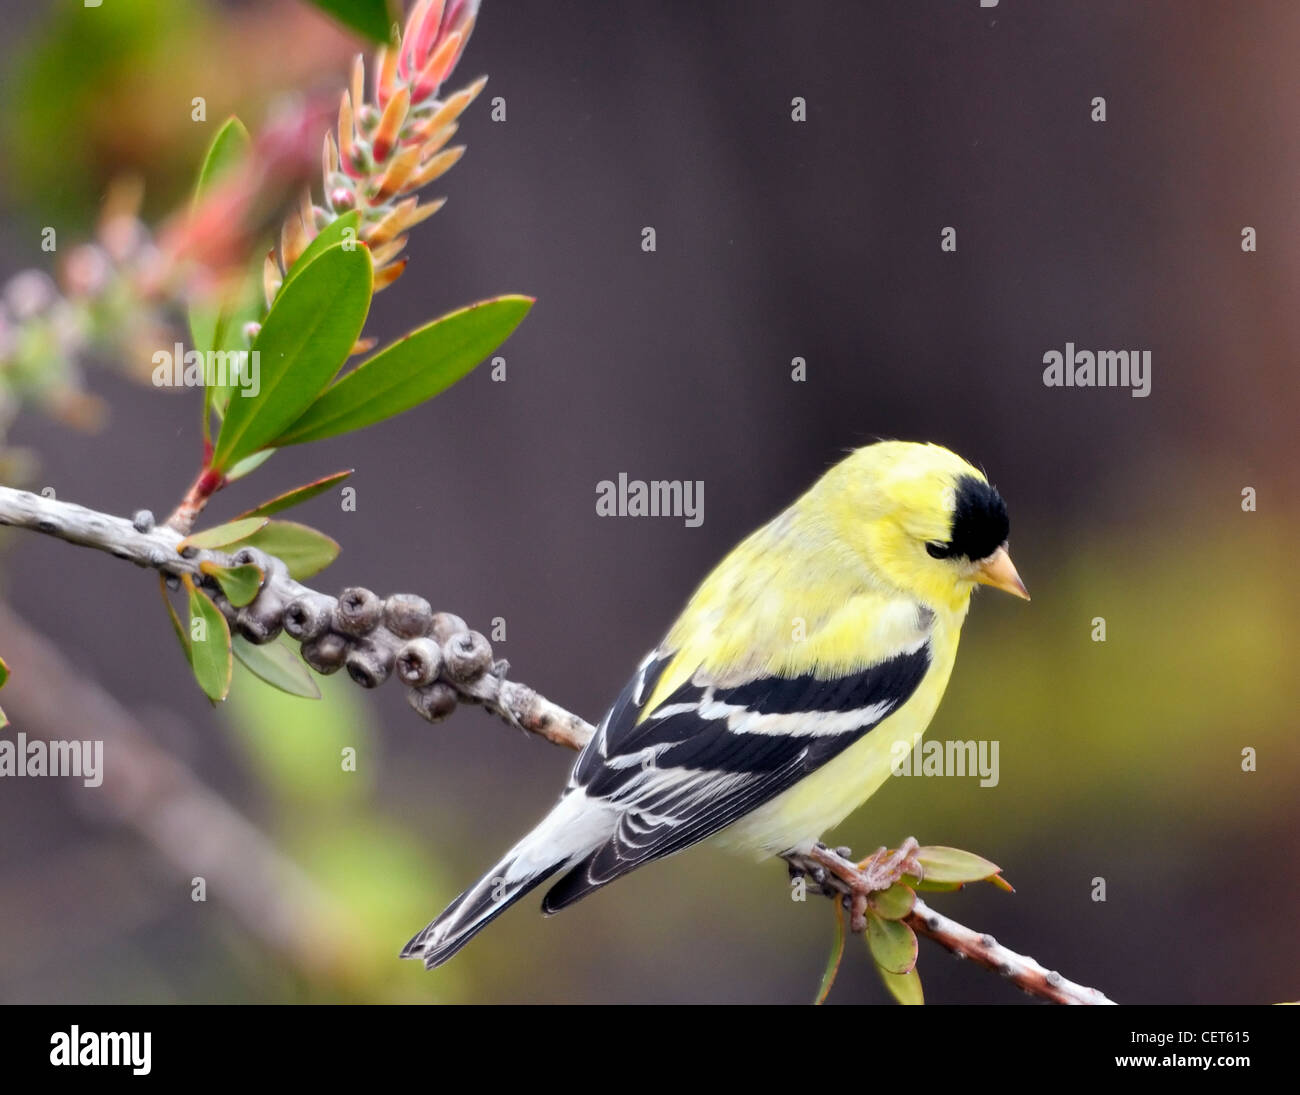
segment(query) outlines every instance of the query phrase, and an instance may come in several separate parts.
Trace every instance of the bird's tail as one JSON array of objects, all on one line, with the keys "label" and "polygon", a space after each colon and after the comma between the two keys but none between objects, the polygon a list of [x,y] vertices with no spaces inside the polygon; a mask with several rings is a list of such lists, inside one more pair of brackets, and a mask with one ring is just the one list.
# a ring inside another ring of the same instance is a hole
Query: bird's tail
[{"label": "bird's tail", "polygon": [[422,959],[427,969],[437,966],[454,956],[473,936],[523,896],[562,869],[575,863],[608,839],[614,821],[579,791],[566,794],[546,818],[475,884],[464,892],[402,949],[401,958]]}]

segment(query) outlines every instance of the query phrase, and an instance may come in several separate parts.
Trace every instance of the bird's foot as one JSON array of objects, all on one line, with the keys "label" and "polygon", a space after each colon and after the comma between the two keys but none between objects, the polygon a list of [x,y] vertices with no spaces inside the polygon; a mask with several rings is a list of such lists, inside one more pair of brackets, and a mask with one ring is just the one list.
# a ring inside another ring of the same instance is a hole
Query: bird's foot
[{"label": "bird's foot", "polygon": [[906,875],[921,878],[923,870],[915,857],[920,845],[914,837],[907,837],[897,850],[891,851],[883,847],[857,864],[859,870],[867,876],[867,883],[871,892],[888,889]]}]

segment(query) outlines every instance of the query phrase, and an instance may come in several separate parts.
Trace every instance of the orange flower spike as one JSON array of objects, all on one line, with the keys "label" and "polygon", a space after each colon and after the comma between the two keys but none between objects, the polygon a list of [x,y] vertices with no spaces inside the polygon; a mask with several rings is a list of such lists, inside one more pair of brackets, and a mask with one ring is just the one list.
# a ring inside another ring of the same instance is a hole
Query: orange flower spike
[{"label": "orange flower spike", "polygon": [[363,173],[356,164],[356,147],[354,142],[353,113],[349,92],[345,91],[341,97],[338,127],[338,137],[341,166],[348,175],[354,178],[361,178]]},{"label": "orange flower spike", "polygon": [[379,50],[376,56],[376,99],[381,108],[385,107],[387,103],[394,93],[397,81],[398,51],[391,47],[384,47]]},{"label": "orange flower spike", "polygon": [[403,143],[407,145],[420,145],[423,154],[427,157],[442,148],[458,129],[458,125],[454,123],[437,129],[428,127],[424,122],[410,129],[408,137],[403,138]]},{"label": "orange flower spike", "polygon": [[310,241],[299,216],[296,212],[291,214],[285,219],[281,232],[281,242],[280,251],[286,269],[290,268],[306,248]]},{"label": "orange flower spike", "polygon": [[410,80],[411,74],[419,68],[415,53],[417,43],[434,0],[417,0],[403,28],[397,74],[404,80]]},{"label": "orange flower spike", "polygon": [[371,199],[373,205],[382,204],[401,191],[421,163],[422,151],[418,146],[405,149],[394,158],[381,178],[378,186]]},{"label": "orange flower spike", "polygon": [[406,118],[410,102],[410,89],[403,85],[389,101],[383,112],[372,141],[372,152],[376,163],[383,163],[391,153]]},{"label": "orange flower spike", "polygon": [[267,253],[263,269],[263,287],[267,308],[270,308],[282,284],[283,277],[275,257],[275,252],[274,248]]},{"label": "orange flower spike", "polygon": [[424,64],[433,48],[442,23],[445,5],[443,0],[431,0],[423,17],[418,23],[413,16],[409,24],[409,32],[412,38],[411,61],[410,72],[417,72]]},{"label": "orange flower spike", "polygon": [[370,229],[362,228],[362,235],[368,244],[376,245],[386,243],[410,225],[406,218],[414,212],[418,204],[418,197],[410,197],[398,203]]},{"label": "orange flower spike", "polygon": [[405,246],[409,236],[403,235],[383,245],[371,247],[371,255],[374,268],[379,269],[387,265],[395,259]]},{"label": "orange flower spike", "polygon": [[315,208],[313,204],[310,189],[304,189],[300,198],[299,211],[308,239],[314,239],[318,232]]},{"label": "orange flower spike", "polygon": [[351,71],[350,90],[352,103],[359,105],[365,103],[365,68],[363,55],[359,53],[354,57]]},{"label": "orange flower spike", "polygon": [[339,172],[339,152],[333,134],[327,131],[324,137],[322,147],[322,177],[326,186],[330,186],[334,175]]},{"label": "orange flower spike", "polygon": [[435,155],[414,175],[406,183],[407,192],[416,190],[438,178],[453,166],[461,158],[465,151],[465,146],[454,146]]},{"label": "orange flower spike", "polygon": [[376,293],[390,285],[398,279],[404,271],[409,260],[404,258],[398,262],[375,272],[373,284],[373,289]]},{"label": "orange flower spike", "polygon": [[454,31],[441,41],[414,82],[412,97],[413,102],[421,102],[436,92],[456,62],[464,42],[464,37],[460,31]]}]

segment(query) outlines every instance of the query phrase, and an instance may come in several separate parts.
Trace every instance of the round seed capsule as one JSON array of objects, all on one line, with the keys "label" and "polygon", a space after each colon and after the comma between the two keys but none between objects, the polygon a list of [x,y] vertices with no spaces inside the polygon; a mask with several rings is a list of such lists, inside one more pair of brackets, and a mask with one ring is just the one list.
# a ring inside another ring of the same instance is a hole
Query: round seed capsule
[{"label": "round seed capsule", "polygon": [[468,629],[467,623],[460,617],[450,613],[440,612],[434,615],[430,633],[435,640],[441,644],[445,644],[452,636]]},{"label": "round seed capsule", "polygon": [[248,641],[256,645],[260,645],[268,643],[277,637],[281,631],[284,605],[280,598],[264,590],[252,603],[239,609],[235,619],[236,628]]},{"label": "round seed capsule", "polygon": [[346,656],[345,665],[350,676],[361,687],[369,689],[375,688],[382,684],[389,676],[393,667],[394,658],[390,648],[367,642],[363,642],[354,646]]},{"label": "round seed capsule", "polygon": [[343,634],[359,638],[368,634],[376,628],[380,622],[383,610],[383,602],[370,590],[359,587],[352,587],[342,591],[335,606],[334,613],[334,628]]},{"label": "round seed capsule", "polygon": [[155,518],[151,511],[143,509],[136,512],[132,518],[132,525],[137,532],[144,533],[150,532],[155,527]]},{"label": "round seed capsule", "polygon": [[492,651],[488,640],[478,631],[462,631],[448,640],[444,647],[444,662],[446,675],[454,682],[467,683],[482,675],[492,664]]},{"label": "round seed capsule", "polygon": [[398,651],[395,664],[398,677],[405,684],[417,687],[428,685],[435,681],[442,667],[442,650],[431,638],[421,637],[412,639],[404,644]]},{"label": "round seed capsule", "polygon": [[411,639],[427,635],[432,624],[433,616],[431,605],[424,598],[410,594],[393,594],[385,600],[383,618],[386,627],[400,638]]},{"label": "round seed capsule", "polygon": [[456,692],[449,686],[440,682],[420,688],[413,689],[408,692],[408,703],[429,722],[437,722],[444,719],[454,711],[457,701]]},{"label": "round seed capsule", "polygon": [[302,657],[312,669],[327,676],[341,668],[346,657],[348,644],[345,638],[333,632],[325,632],[317,637],[302,643],[301,648]]},{"label": "round seed capsule", "polygon": [[334,599],[320,594],[307,594],[293,600],[286,606],[283,619],[284,631],[296,640],[303,641],[317,638],[329,629],[333,619]]},{"label": "round seed capsule", "polygon": [[238,549],[231,557],[233,566],[254,565],[261,569],[265,579],[275,575],[287,576],[287,568],[281,560],[255,547],[245,546]]}]

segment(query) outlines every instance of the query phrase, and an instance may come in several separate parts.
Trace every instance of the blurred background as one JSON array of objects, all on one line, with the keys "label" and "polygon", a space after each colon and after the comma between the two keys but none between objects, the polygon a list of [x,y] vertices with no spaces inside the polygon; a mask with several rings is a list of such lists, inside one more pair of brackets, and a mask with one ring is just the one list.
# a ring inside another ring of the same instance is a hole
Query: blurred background
[{"label": "blurred background", "polygon": [[[535,294],[538,304],[505,347],[506,383],[481,370],[427,406],[363,434],[285,451],[209,508],[220,519],[313,476],[355,466],[356,512],[326,493],[299,512],[345,549],[314,585],[414,591],[484,631],[502,617],[512,675],[594,721],[712,563],[850,448],[882,436],[940,441],[985,468],[1011,506],[1013,554],[1034,601],[978,595],[950,689],[928,738],[998,740],[1001,780],[896,778],[831,836],[863,853],[909,835],[986,854],[1017,888],[934,895],[933,906],[1121,1002],[1272,1002],[1300,997],[1300,826],[1296,586],[1300,116],[1300,8],[1286,0],[1060,3],[697,3],[486,2],[453,88],[484,72],[491,82],[462,122],[467,158],[437,185],[448,207],[412,234],[407,274],[375,300],[367,330],[387,340],[454,307],[505,291]],[[290,699],[239,673],[230,700],[214,711],[189,676],[148,574],[47,538],[15,532],[1,542],[0,650],[15,671],[2,700],[16,733],[109,738],[104,789],[64,780],[0,779],[0,1001],[804,1002],[813,997],[831,939],[830,903],[789,901],[783,863],[751,864],[704,846],[644,869],[549,921],[526,899],[443,970],[395,961],[400,946],[550,806],[574,758],[466,707],[438,727],[420,721],[395,685],[370,694],[330,677],[321,703]],[[69,242],[87,235],[113,178],[140,176],[151,222],[186,200],[203,148],[231,110],[256,130],[291,92],[338,94],[358,42],[306,4],[147,0],[36,5],[4,0],[0,277],[53,264],[39,246],[44,225]],[[4,441],[27,455],[3,480],[117,513],[172,510],[198,467],[199,392],[162,392],[92,355],[81,383],[105,411],[97,431],[24,407]],[[1044,387],[1042,356],[1065,345],[1152,350],[1152,393]],[[705,522],[597,517],[595,484],[619,476],[704,481]],[[919,968],[930,1002],[1026,1002],[1006,983],[923,942]],[[889,999],[853,939],[832,1002]],[[340,772],[342,747],[358,749],[359,772]],[[206,96],[207,122],[191,121],[192,96]],[[190,900],[194,875],[208,878],[207,901]]]}]

